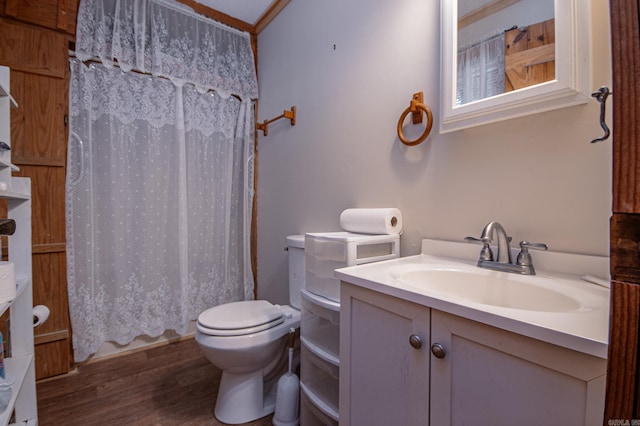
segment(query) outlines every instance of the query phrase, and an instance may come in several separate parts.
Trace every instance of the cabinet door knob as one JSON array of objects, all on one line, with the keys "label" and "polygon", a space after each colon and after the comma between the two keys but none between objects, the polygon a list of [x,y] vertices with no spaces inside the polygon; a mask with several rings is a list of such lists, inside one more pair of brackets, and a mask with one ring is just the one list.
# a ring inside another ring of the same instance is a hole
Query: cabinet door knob
[{"label": "cabinet door knob", "polygon": [[439,343],[435,343],[431,346],[431,350],[434,356],[439,359],[443,359],[446,355],[446,351],[444,347],[440,344]]},{"label": "cabinet door knob", "polygon": [[411,346],[415,349],[420,349],[422,346],[422,341],[420,337],[418,335],[412,334],[409,338],[409,342]]}]

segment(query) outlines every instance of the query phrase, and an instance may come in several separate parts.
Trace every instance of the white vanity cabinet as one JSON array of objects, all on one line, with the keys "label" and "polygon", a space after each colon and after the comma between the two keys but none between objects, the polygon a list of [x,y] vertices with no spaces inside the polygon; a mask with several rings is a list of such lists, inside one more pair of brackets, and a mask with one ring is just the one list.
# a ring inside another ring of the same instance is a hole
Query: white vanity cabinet
[{"label": "white vanity cabinet", "polygon": [[431,345],[441,345],[445,352],[442,359],[432,354],[430,383],[431,389],[431,425],[481,424],[502,425],[602,425],[605,396],[606,360],[540,341],[436,310],[431,310]]},{"label": "white vanity cabinet", "polygon": [[429,411],[429,357],[430,310],[422,306],[344,283],[341,287],[340,369],[340,425],[424,425],[428,423]]},{"label": "white vanity cabinet", "polygon": [[341,325],[340,418],[343,425],[401,424],[406,425],[455,425],[459,424],[524,425],[561,424],[601,425],[603,420],[606,364],[605,359],[557,346],[351,284],[343,281],[341,293]]}]

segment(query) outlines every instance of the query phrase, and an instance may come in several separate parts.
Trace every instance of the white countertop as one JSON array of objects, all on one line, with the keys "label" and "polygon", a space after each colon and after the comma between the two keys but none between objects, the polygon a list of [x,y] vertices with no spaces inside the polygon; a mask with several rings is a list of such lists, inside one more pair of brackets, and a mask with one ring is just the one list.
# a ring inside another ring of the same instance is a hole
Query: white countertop
[{"label": "white countertop", "polygon": [[[556,288],[580,302],[580,308],[563,312],[552,312],[518,309],[483,304],[428,290],[428,285],[413,285],[399,280],[393,271],[430,265],[475,267],[477,259],[468,259],[479,254],[479,246],[462,243],[441,242],[426,239],[423,243],[423,254],[363,265],[337,269],[334,275],[341,280],[365,288],[522,335],[606,359],[608,350],[609,288],[579,279],[586,274],[600,276],[607,282],[608,258],[560,253],[533,253],[537,276],[547,283],[557,284]],[[492,271],[497,276],[503,274],[513,277],[519,275]],[[554,272],[545,271],[541,266],[548,268]],[[540,258],[539,265],[535,263]]]}]

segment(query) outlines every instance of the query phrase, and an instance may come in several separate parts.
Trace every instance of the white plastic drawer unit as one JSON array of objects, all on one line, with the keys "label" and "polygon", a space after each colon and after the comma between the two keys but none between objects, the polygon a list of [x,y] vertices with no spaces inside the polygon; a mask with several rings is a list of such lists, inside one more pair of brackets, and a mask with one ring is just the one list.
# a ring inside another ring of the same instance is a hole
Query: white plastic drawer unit
[{"label": "white plastic drawer unit", "polygon": [[309,397],[304,387],[301,390],[300,418],[301,422],[300,424],[304,426],[338,426],[339,424],[338,420],[327,414],[312,401],[313,396]]},{"label": "white plastic drawer unit", "polygon": [[305,288],[310,292],[327,298],[334,301],[339,302],[340,298],[340,281],[334,277],[334,270],[339,268],[391,259],[399,257],[399,248],[400,238],[399,234],[387,235],[370,235],[345,232],[333,232],[329,233],[306,233],[305,238],[305,266],[306,270],[305,279]]},{"label": "white plastic drawer unit", "polygon": [[304,389],[308,397],[312,400],[312,404],[329,417],[338,421],[339,387],[339,367],[321,358],[310,349],[303,343],[301,347],[301,356],[303,368],[301,370],[301,385]]},{"label": "white plastic drawer unit", "polygon": [[337,366],[339,365],[339,339],[340,331],[339,327],[340,315],[340,304],[336,302],[317,296],[303,289],[301,292],[302,308],[301,315],[301,339],[303,343],[319,357]]},{"label": "white plastic drawer unit", "polygon": [[303,405],[301,416],[305,426],[319,424],[330,425],[337,424],[339,412],[339,340],[340,304],[302,289],[301,294],[302,307],[301,312],[301,371],[300,384],[303,397],[306,398],[306,413]]}]

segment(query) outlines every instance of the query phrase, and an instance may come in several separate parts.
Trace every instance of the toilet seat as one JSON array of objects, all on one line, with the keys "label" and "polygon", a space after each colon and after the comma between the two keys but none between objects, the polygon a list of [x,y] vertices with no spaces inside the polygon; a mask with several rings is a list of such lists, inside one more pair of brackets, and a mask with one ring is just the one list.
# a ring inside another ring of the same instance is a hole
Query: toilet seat
[{"label": "toilet seat", "polygon": [[263,300],[253,300],[249,301],[231,302],[208,309],[199,315],[197,323],[197,328],[203,333],[214,336],[237,336],[255,333],[271,328],[283,323],[285,319],[280,306],[271,304],[270,302]]}]

